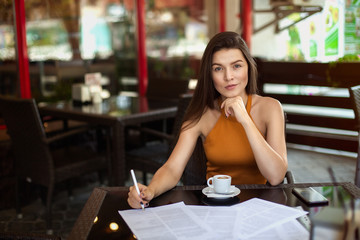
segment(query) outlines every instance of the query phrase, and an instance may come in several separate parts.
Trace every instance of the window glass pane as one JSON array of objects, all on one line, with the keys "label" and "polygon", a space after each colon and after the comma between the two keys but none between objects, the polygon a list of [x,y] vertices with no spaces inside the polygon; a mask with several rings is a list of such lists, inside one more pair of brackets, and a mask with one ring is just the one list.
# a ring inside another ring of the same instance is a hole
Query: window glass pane
[{"label": "window glass pane", "polygon": [[149,85],[154,78],[170,79],[181,79],[188,80],[192,78],[196,78],[198,64],[204,50],[208,41],[205,4],[203,0],[194,1],[184,0],[175,1],[157,0],[147,1],[146,25],[147,37],[147,53],[149,61]]},{"label": "window glass pane", "polygon": [[27,40],[30,64],[30,74],[32,94],[38,101],[53,101],[71,99],[71,86],[75,83],[83,83],[85,74],[99,72],[102,76],[101,80],[103,89],[107,91],[106,95],[118,93],[122,88],[121,80],[123,76],[136,76],[136,64],[134,64],[136,57],[134,21],[135,17],[133,0],[115,0],[111,1],[89,0],[72,1],[64,0],[27,0],[25,3]]},{"label": "window glass pane", "polygon": [[[39,101],[65,99],[71,98],[71,84],[84,81],[85,73],[101,72],[105,87],[112,95],[125,90],[137,91],[137,62],[136,21],[135,0],[114,0],[110,1],[90,0],[69,1],[65,0],[25,0],[25,6],[27,42],[28,46],[29,66],[32,95]],[[146,43],[148,59],[149,81],[154,78],[171,79],[184,79],[188,80],[196,77],[201,56],[208,40],[207,19],[204,0],[178,0],[174,1],[162,0],[149,0],[145,2],[146,12]],[[0,33],[0,54],[1,68],[8,60],[12,61],[12,66],[8,72],[1,70],[1,92],[15,91],[15,85],[8,89],[4,87],[7,83],[4,79],[16,79],[16,63],[13,18],[13,1],[1,1]]]},{"label": "window glass pane", "polygon": [[69,41],[69,34],[62,19],[58,18],[59,19],[47,19],[42,20],[28,21],[26,25],[26,30],[28,50],[29,57],[30,61],[42,61],[51,59],[62,60],[70,60],[73,55],[71,45]]},{"label": "window glass pane", "polygon": [[13,1],[0,1],[0,94],[5,95],[16,95],[17,87],[17,70],[15,58],[15,30],[13,22]]}]

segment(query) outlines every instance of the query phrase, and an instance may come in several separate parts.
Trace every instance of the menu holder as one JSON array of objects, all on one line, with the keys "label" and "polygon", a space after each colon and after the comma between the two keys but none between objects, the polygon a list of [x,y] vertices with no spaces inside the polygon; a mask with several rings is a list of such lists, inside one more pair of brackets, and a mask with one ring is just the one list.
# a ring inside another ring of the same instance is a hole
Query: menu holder
[{"label": "menu holder", "polygon": [[89,74],[85,74],[84,81],[84,83],[77,83],[72,85],[72,96],[73,104],[76,105],[85,105],[93,103],[94,104],[101,103],[102,101],[102,92],[101,77],[102,79],[101,73],[87,73]]},{"label": "menu holder", "polygon": [[91,103],[91,96],[89,87],[86,85],[81,83],[77,83],[72,85],[72,96],[73,104],[76,105],[86,105]]},{"label": "menu holder", "polygon": [[101,79],[102,77],[101,73],[88,73],[86,74],[85,75],[85,86],[86,84],[89,88],[91,99],[92,103],[101,103],[102,101],[101,92],[102,94],[102,90]]}]

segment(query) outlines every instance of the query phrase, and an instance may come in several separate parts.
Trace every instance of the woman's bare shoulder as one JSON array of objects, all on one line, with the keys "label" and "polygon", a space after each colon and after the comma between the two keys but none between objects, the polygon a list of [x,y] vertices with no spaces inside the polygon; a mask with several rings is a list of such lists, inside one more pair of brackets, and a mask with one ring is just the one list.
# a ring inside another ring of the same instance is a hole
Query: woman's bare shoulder
[{"label": "woman's bare shoulder", "polygon": [[265,110],[266,109],[271,110],[278,109],[282,109],[281,103],[276,99],[271,97],[257,95],[253,95],[252,98],[252,107],[262,108],[261,109],[261,110]]},{"label": "woman's bare shoulder", "polygon": [[254,95],[252,104],[251,113],[254,119],[257,119],[261,121],[259,122],[267,122],[272,120],[270,119],[277,119],[274,121],[278,121],[284,114],[284,112],[281,104],[277,99],[269,97],[264,96]]},{"label": "woman's bare shoulder", "polygon": [[195,132],[199,131],[203,128],[204,124],[206,124],[212,117],[214,110],[212,110],[208,108],[206,108],[200,118],[200,119],[193,121],[189,120],[185,122],[184,121],[184,125],[189,126],[185,129],[189,129],[191,131],[195,131]]},{"label": "woman's bare shoulder", "polygon": [[207,135],[212,128],[213,128],[221,114],[221,113],[218,109],[214,109],[206,108],[202,116],[199,121],[198,126],[199,129],[202,135],[207,136]]}]

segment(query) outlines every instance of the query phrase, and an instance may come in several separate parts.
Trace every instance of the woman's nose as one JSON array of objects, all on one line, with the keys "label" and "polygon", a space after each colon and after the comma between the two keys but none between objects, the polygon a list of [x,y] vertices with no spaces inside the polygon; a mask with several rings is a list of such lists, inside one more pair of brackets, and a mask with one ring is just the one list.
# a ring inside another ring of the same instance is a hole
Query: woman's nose
[{"label": "woman's nose", "polygon": [[226,81],[228,81],[232,80],[233,76],[233,74],[231,70],[227,69],[226,69],[224,74],[225,76],[224,77]]}]

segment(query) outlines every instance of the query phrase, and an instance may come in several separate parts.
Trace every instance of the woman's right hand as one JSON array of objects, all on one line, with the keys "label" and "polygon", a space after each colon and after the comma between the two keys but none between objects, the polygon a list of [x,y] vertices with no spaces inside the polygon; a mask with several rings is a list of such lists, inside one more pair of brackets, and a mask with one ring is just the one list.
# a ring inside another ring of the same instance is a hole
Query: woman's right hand
[{"label": "woman's right hand", "polygon": [[145,207],[148,207],[149,206],[149,202],[153,199],[154,195],[154,194],[147,186],[138,183],[138,185],[140,192],[140,197],[136,190],[135,186],[131,186],[129,189],[128,198],[127,200],[129,205],[133,208],[141,208],[141,202],[143,203]]}]

